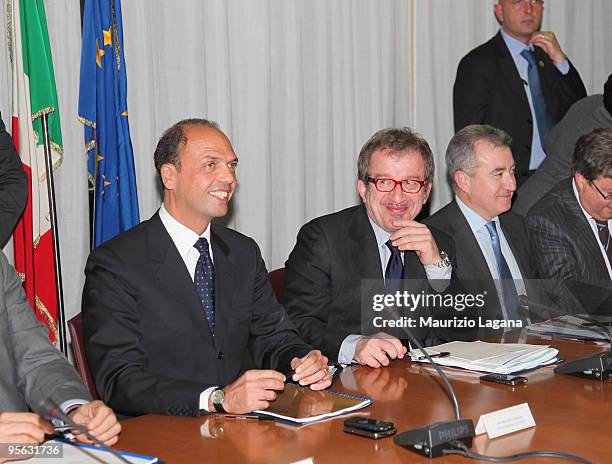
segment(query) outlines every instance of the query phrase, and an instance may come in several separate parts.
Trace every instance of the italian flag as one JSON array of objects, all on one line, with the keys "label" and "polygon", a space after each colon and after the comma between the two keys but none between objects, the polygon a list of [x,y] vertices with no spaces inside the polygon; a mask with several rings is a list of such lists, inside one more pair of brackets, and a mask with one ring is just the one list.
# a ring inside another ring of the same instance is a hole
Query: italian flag
[{"label": "italian flag", "polygon": [[43,143],[42,116],[48,114],[48,132],[51,146],[53,169],[57,168],[61,162],[63,152],[57,96],[43,0],[9,0],[8,4],[12,27],[10,31],[12,48],[11,52],[13,84],[12,132],[15,144],[29,178],[28,202],[25,211],[14,232],[15,267],[21,277],[27,295],[39,319],[48,326],[51,340],[55,341],[58,336],[58,308],[52,234]]}]

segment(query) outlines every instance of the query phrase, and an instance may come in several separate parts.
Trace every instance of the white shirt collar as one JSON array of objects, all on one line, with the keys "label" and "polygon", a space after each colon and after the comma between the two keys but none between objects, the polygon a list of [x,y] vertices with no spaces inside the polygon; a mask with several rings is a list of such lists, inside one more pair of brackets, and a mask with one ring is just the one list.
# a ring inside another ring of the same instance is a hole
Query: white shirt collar
[{"label": "white shirt collar", "polygon": [[484,218],[464,203],[459,197],[460,196],[455,195],[455,200],[461,211],[465,217],[471,229],[474,234],[479,231],[483,229],[487,223],[492,222],[496,222],[496,227],[499,232],[499,216],[496,216],[489,221]]},{"label": "white shirt collar", "polygon": [[528,49],[532,51],[534,50],[533,44],[527,44],[527,45],[506,33],[502,27],[500,30],[503,39],[507,47],[515,61],[517,60],[523,50]]},{"label": "white shirt collar", "polygon": [[178,221],[173,217],[169,213],[162,204],[159,211],[159,215],[162,222],[173,241],[183,260],[186,261],[188,253],[194,248],[194,245],[200,237],[206,238],[210,246],[210,222],[201,236],[198,235],[192,230]]}]

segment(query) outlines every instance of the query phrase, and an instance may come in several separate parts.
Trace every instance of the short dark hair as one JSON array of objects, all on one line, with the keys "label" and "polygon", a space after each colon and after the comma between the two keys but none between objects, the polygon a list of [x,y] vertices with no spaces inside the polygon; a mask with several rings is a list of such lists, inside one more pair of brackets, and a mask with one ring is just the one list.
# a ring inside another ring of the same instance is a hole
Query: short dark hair
[{"label": "short dark hair", "polygon": [[574,173],[579,172],[587,181],[592,181],[600,177],[612,178],[612,128],[598,128],[580,137],[576,143],[573,158],[573,162],[572,166]]},{"label": "short dark hair", "polygon": [[453,190],[455,185],[454,178],[455,173],[460,170],[466,172],[470,177],[474,174],[476,154],[476,143],[480,141],[484,141],[496,147],[510,147],[512,140],[509,134],[502,130],[488,125],[478,125],[474,124],[465,127],[458,131],[451,139],[447,148],[445,158],[448,176]]},{"label": "short dark hair", "polygon": [[612,116],[612,75],[611,73],[604,85],[603,98],[604,106],[608,113]]},{"label": "short dark hair", "polygon": [[200,118],[192,118],[179,121],[165,131],[160,138],[154,153],[154,162],[157,172],[161,177],[161,167],[165,164],[171,164],[180,169],[180,154],[187,141],[184,131],[186,127],[208,127],[219,130],[219,126],[216,122]]},{"label": "short dark hair", "polygon": [[426,140],[419,134],[406,127],[401,128],[388,128],[377,131],[363,146],[359,154],[358,161],[358,178],[366,183],[371,157],[374,152],[381,149],[386,150],[393,154],[408,150],[413,150],[418,152],[421,156],[425,165],[425,180],[432,182],[434,175],[434,161],[432,152]]}]

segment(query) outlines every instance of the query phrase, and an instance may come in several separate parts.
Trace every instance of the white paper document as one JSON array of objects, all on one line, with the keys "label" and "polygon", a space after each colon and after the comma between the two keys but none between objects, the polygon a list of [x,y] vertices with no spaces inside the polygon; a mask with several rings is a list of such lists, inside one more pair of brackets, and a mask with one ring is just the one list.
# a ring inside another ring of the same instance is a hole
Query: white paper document
[{"label": "white paper document", "polygon": [[[427,348],[428,354],[433,355],[436,363],[442,366],[456,367],[483,372],[507,374],[535,368],[556,362],[558,351],[546,345],[486,343],[481,341],[469,342],[456,341]],[[409,353],[413,361],[422,362],[428,362],[419,350],[413,350]],[[447,353],[447,356],[436,356],[441,353]]]}]

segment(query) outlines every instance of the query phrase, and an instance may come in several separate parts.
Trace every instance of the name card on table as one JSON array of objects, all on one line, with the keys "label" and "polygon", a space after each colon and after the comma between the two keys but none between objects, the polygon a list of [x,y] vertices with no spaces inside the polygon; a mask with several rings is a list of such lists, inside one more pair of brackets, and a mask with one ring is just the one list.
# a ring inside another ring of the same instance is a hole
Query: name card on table
[{"label": "name card on table", "polygon": [[518,405],[510,407],[482,415],[478,421],[475,432],[479,434],[487,433],[490,439],[535,426],[535,421],[527,403],[523,403]]}]

